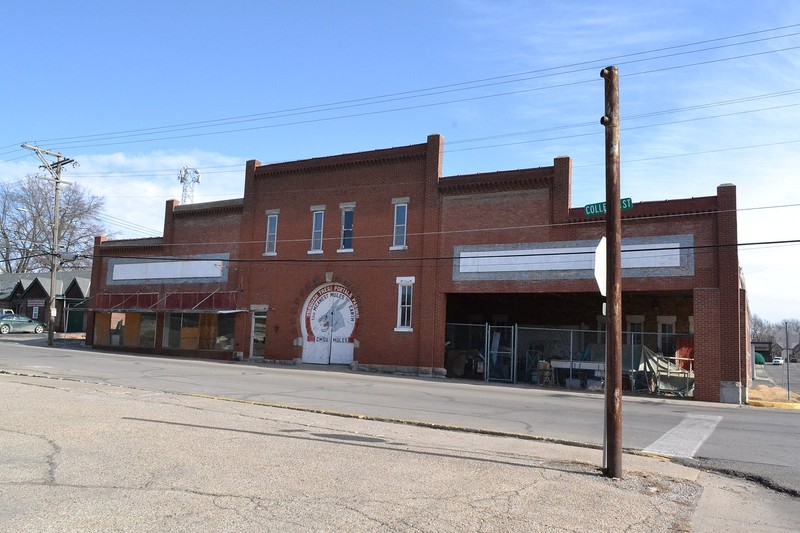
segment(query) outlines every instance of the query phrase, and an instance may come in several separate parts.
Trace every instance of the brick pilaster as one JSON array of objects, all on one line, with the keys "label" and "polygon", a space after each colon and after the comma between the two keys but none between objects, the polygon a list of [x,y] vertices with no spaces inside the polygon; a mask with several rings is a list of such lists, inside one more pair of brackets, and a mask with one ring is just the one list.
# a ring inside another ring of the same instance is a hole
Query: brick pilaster
[{"label": "brick pilaster", "polygon": [[695,361],[694,365],[695,375],[695,387],[694,398],[701,401],[719,402],[720,396],[720,323],[718,318],[720,307],[720,290],[716,288],[696,288],[694,292],[694,308],[695,332],[694,339]]}]

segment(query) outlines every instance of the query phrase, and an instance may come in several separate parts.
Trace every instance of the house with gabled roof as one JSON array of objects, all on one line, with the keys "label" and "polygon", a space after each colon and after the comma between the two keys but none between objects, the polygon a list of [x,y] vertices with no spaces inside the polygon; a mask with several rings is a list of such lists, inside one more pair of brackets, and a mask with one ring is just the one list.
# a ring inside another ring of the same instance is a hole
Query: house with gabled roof
[{"label": "house with gabled roof", "polygon": [[[47,323],[49,293],[51,281],[50,273],[1,273],[0,278],[0,306],[5,309],[11,309],[14,313]],[[91,270],[68,271],[64,270],[57,273],[55,302],[56,306],[55,332],[83,332],[85,328],[85,309],[91,282]]]}]

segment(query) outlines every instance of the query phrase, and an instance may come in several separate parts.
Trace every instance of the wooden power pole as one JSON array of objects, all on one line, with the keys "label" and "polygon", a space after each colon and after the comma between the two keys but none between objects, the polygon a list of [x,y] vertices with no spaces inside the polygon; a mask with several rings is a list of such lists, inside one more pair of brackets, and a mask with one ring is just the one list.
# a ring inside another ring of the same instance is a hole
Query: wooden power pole
[{"label": "wooden power pole", "polygon": [[621,215],[620,192],[620,132],[619,109],[619,78],[617,66],[609,66],[601,71],[601,76],[605,81],[605,114],[601,120],[605,130],[606,200],[607,278],[607,333],[605,414],[606,442],[606,462],[604,473],[607,477],[622,478],[622,338],[621,315]]}]

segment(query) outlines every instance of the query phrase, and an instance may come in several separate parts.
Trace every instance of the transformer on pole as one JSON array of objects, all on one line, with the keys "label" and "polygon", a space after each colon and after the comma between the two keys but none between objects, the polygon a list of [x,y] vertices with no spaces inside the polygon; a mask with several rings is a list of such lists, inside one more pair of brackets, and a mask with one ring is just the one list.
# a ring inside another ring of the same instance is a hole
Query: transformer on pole
[{"label": "transformer on pole", "polygon": [[200,174],[197,168],[182,167],[178,179],[182,186],[181,204],[193,203],[193,199],[194,183],[200,183]]}]

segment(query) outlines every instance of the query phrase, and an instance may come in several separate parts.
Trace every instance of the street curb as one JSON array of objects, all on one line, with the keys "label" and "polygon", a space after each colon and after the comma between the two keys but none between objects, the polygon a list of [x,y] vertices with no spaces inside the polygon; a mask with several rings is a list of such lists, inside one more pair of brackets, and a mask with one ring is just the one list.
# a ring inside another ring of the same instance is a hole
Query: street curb
[{"label": "street curb", "polygon": [[239,399],[219,396],[195,393],[186,395],[193,397],[236,403],[290,410],[332,416],[412,426],[465,433],[469,433],[510,438],[589,449],[602,450],[602,446],[590,443],[509,432],[450,425],[437,423],[358,414],[315,408],[302,407],[266,402]]},{"label": "street curb", "polygon": [[[315,408],[294,406],[268,402],[239,399],[222,396],[191,393],[190,397],[295,411],[345,418],[410,426],[437,430],[523,440],[548,445],[562,446],[598,452],[603,451],[603,446],[597,444],[504,431],[492,430],[404,419],[359,414]],[[685,464],[668,456],[624,448],[623,452],[630,461],[636,458],[652,461],[656,466],[644,467],[640,464],[627,467],[629,473],[657,473],[677,479],[696,481],[701,470],[695,465]],[[596,466],[591,460],[574,459],[566,462]],[[555,460],[564,461],[563,457]]]},{"label": "street curb", "polygon": [[757,407],[769,407],[781,409],[792,410],[800,410],[800,403],[777,402],[756,400],[749,400],[746,405]]}]

